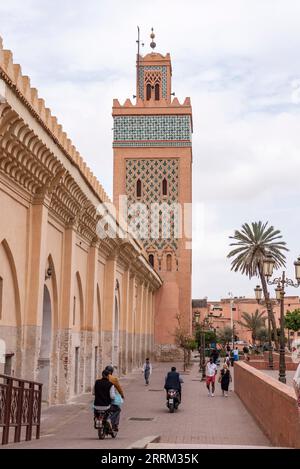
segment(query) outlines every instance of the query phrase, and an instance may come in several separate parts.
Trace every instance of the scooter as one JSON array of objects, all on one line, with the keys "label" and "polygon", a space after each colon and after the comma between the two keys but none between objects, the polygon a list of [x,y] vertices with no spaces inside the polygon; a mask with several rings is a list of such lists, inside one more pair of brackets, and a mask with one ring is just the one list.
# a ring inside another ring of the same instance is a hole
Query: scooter
[{"label": "scooter", "polygon": [[112,438],[116,438],[118,432],[112,428],[112,426],[110,420],[110,410],[100,411],[94,410],[94,426],[96,430],[97,428],[98,434],[98,438],[101,440],[105,439],[105,437],[110,435]]},{"label": "scooter", "polygon": [[175,410],[177,410],[180,403],[180,395],[178,390],[170,389],[167,392],[167,404],[166,404],[169,409],[170,413],[174,413]]}]

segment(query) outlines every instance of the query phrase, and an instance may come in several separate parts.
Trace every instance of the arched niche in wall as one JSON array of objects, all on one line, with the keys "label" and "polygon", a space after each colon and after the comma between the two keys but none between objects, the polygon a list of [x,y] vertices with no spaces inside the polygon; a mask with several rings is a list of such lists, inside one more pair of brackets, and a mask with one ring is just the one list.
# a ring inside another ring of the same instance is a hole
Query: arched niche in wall
[{"label": "arched niche in wall", "polygon": [[74,297],[76,298],[75,311],[75,325],[79,328],[83,328],[84,326],[84,300],[82,284],[80,273],[77,270],[76,274],[75,291]]},{"label": "arched niche in wall", "polygon": [[2,279],[2,309],[1,314],[2,320],[11,322],[12,326],[20,327],[22,322],[21,318],[20,297],[19,285],[16,266],[12,252],[6,239],[3,239],[0,245],[0,276]]}]

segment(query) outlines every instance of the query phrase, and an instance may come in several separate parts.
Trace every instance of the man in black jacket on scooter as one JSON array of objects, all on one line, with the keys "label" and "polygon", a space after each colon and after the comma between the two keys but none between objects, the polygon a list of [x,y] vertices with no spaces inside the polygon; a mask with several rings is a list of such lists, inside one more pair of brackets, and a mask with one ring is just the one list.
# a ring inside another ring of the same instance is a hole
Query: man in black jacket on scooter
[{"label": "man in black jacket on scooter", "polygon": [[[94,407],[95,415],[101,411],[110,411],[112,401],[115,399],[115,388],[113,384],[109,380],[109,373],[106,369],[102,373],[102,378],[97,380],[96,381],[94,386],[93,393],[95,397],[94,402]],[[107,422],[111,428],[112,427],[111,418],[110,414],[107,418]]]},{"label": "man in black jacket on scooter", "polygon": [[179,393],[180,403],[181,401],[181,383],[183,383],[183,379],[181,378],[179,373],[176,371],[176,367],[172,367],[170,373],[169,371],[165,379],[165,384],[164,388],[165,388],[167,392],[167,394],[169,389],[173,389],[178,391]]}]

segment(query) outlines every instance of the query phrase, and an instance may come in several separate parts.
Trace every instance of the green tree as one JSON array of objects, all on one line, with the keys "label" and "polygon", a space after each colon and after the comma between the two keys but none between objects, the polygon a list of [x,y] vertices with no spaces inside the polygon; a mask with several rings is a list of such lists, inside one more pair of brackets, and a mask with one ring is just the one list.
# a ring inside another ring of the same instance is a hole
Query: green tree
[{"label": "green tree", "polygon": [[182,315],[177,313],[176,318],[178,324],[175,330],[174,336],[176,344],[183,350],[184,361],[183,365],[184,371],[190,366],[191,362],[191,352],[194,348],[195,344],[195,340],[189,333],[187,326],[183,324],[182,319]]},{"label": "green tree", "polygon": [[266,327],[261,327],[261,328],[257,330],[256,337],[259,341],[261,345],[265,342],[267,341],[268,337],[268,331]]},{"label": "green tree", "polygon": [[254,344],[255,342],[258,337],[258,331],[263,328],[265,328],[265,323],[266,317],[264,316],[264,312],[259,312],[258,308],[254,314],[253,313],[243,312],[241,316],[243,320],[238,322],[241,326],[245,327],[247,330],[251,332],[252,340]]},{"label": "green tree", "polygon": [[287,311],[285,317],[285,328],[292,330],[295,332],[299,331],[300,329],[300,309],[296,309],[293,311]]},{"label": "green tree", "polygon": [[[215,332],[210,330],[207,330],[204,332],[205,336],[205,346],[207,346],[211,343],[215,343],[217,341],[217,337]],[[201,343],[201,336],[203,329],[201,326],[202,325],[197,325],[197,327],[195,333],[195,339],[197,342],[199,347]]]},{"label": "green tree", "polygon": [[284,241],[281,241],[282,237],[279,230],[275,230],[273,226],[268,226],[268,222],[264,223],[262,221],[243,224],[241,230],[236,230],[230,238],[235,241],[229,244],[236,247],[226,256],[231,259],[231,270],[247,275],[250,279],[255,276],[259,276],[261,281],[264,296],[267,307],[269,318],[272,326],[276,348],[278,348],[278,338],[276,330],[276,323],[265,277],[263,273],[263,261],[267,253],[270,253],[275,261],[275,268],[284,267],[286,258],[284,252],[288,250]]},{"label": "green tree", "polygon": [[217,339],[220,344],[225,345],[228,343],[232,341],[232,339],[233,331],[231,327],[227,326],[223,327],[225,328],[219,330],[217,335]]},{"label": "green tree", "polygon": [[296,309],[293,311],[287,311],[286,315],[285,316],[285,326],[288,330],[288,345],[289,351],[291,347],[290,340],[290,330],[292,330],[296,332],[300,330],[300,309]]}]

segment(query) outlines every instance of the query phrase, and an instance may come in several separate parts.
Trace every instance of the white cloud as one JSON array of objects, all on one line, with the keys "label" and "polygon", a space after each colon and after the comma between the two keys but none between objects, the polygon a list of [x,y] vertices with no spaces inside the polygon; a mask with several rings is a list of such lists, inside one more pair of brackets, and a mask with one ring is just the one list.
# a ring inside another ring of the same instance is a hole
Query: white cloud
[{"label": "white cloud", "polygon": [[299,87],[300,79],[300,32],[299,28],[300,4],[298,0],[220,0],[172,0],[147,2],[135,0],[90,0],[84,3],[78,0],[10,0],[0,0],[1,33],[6,47],[13,50],[15,58],[40,92],[107,191],[112,192],[111,106],[113,97],[119,98],[121,102],[135,94],[136,25],[140,24],[146,53],[149,49],[149,34],[151,26],[155,27],[157,47],[162,53],[170,51],[173,65],[173,89],[180,100],[191,95],[194,115],[194,213],[199,203],[205,206],[204,231],[194,224],[194,296],[212,296],[216,299],[231,290],[238,295],[251,294],[252,284],[238,274],[230,273],[226,257],[228,249],[228,235],[246,221],[262,219],[267,220],[282,229],[292,251],[289,258],[290,263],[300,251],[298,236],[299,227],[300,111]]}]

